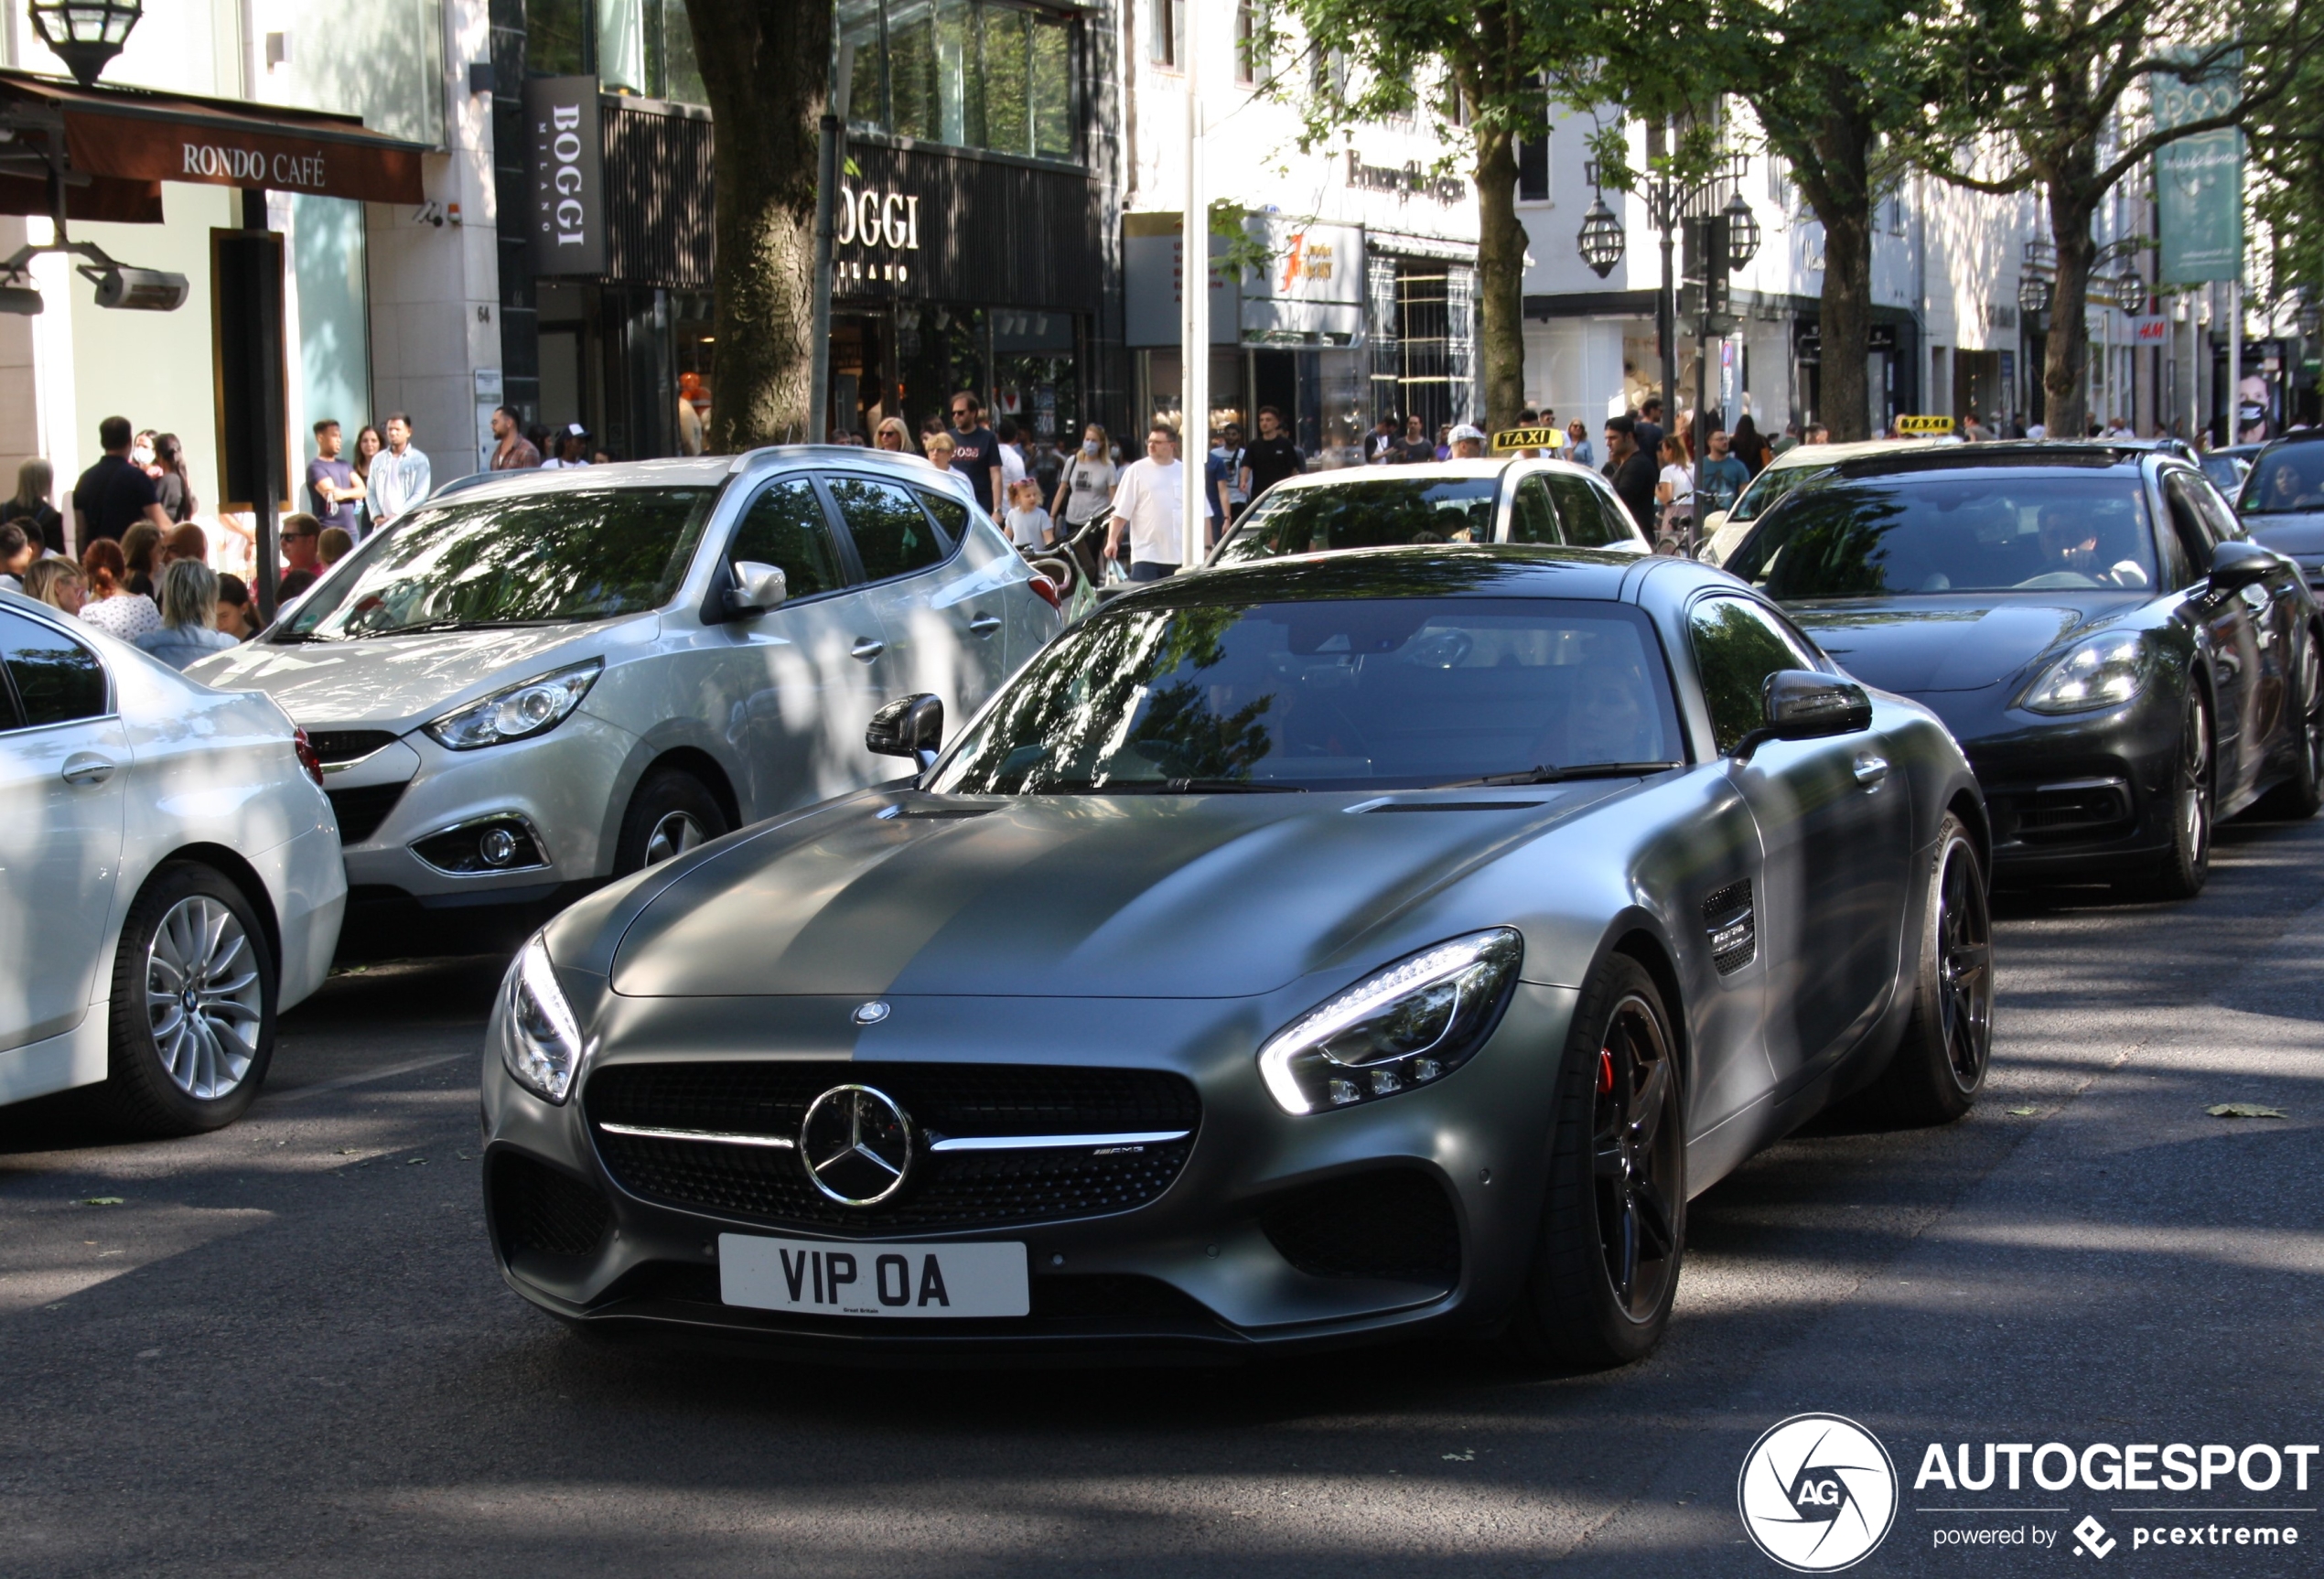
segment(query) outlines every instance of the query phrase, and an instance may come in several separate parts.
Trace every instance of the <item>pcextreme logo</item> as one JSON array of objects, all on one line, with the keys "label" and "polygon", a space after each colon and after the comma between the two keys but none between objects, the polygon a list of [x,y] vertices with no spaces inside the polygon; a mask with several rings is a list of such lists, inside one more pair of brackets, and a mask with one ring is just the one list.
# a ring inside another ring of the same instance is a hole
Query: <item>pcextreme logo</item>
[{"label": "pcextreme logo", "polygon": [[1748,1535],[1767,1557],[1795,1573],[1824,1574],[1851,1567],[1878,1548],[1893,1523],[1899,1498],[1899,1476],[1885,1448],[1872,1434],[1854,1421],[1834,1414],[1804,1413],[1784,1419],[1760,1436],[1746,1455],[1738,1484],[1738,1510]]}]

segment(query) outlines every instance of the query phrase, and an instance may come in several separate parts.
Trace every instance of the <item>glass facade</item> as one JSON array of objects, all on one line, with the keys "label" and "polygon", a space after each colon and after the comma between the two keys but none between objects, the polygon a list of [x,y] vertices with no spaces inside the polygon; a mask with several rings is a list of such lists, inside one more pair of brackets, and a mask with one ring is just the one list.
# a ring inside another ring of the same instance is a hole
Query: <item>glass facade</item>
[{"label": "glass facade", "polygon": [[597,76],[608,90],[699,105],[706,102],[683,0],[527,0],[524,9],[526,72],[534,76]]},{"label": "glass facade", "polygon": [[838,12],[841,47],[847,63],[850,124],[917,140],[1068,161],[1076,158],[1072,24],[1068,18],[991,0],[842,0]]}]

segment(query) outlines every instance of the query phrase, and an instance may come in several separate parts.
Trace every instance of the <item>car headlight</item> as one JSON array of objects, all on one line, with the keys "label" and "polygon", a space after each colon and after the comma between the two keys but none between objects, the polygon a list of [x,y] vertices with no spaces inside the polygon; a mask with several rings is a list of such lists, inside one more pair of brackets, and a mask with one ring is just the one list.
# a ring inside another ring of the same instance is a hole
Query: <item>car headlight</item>
[{"label": "car headlight", "polygon": [[1286,1113],[1301,1114],[1376,1100],[1436,1080],[1469,1059],[1497,1024],[1518,972],[1523,944],[1515,929],[1501,928],[1472,933],[1435,945],[1369,976],[1312,1010],[1266,1041],[1258,1056],[1259,1069],[1270,1092]]},{"label": "car headlight", "polygon": [[510,687],[428,723],[425,731],[440,744],[452,750],[466,750],[536,736],[553,728],[576,707],[603,670],[602,659],[580,664]]},{"label": "car headlight", "polygon": [[2043,671],[2018,700],[2017,706],[2042,714],[2068,714],[2116,706],[2134,699],[2143,688],[2152,666],[2149,646],[2139,632],[2103,633],[2078,643]]},{"label": "car headlight", "polygon": [[522,948],[506,980],[508,1033],[501,1045],[504,1066],[518,1083],[553,1103],[564,1103],[584,1054],[577,1023],[558,984],[543,939],[537,934]]}]

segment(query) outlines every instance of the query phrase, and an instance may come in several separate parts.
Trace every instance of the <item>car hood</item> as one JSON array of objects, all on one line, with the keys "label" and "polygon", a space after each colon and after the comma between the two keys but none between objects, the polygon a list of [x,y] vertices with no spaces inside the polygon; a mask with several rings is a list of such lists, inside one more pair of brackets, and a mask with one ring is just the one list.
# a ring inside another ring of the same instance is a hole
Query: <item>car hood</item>
[{"label": "car hood", "polygon": [[436,716],[452,704],[498,690],[588,654],[569,649],[607,634],[602,625],[560,625],[305,643],[248,642],[188,667],[188,675],[218,689],[256,691],[271,696],[302,726],[371,725],[402,733]]},{"label": "car hood", "polygon": [[1069,995],[1174,998],[1244,996],[1270,991],[1323,965],[1506,849],[1637,782],[1623,779],[1460,796],[1399,794],[1393,802],[1508,800],[1511,808],[1393,814],[1350,810],[1380,800],[1342,792],[1191,796],[1053,796],[975,800],[872,790],[705,852],[683,875],[652,890],[621,936],[608,972],[613,991],[629,996],[930,995]]},{"label": "car hood", "polygon": [[1969,594],[1790,604],[1787,610],[1852,676],[1879,689],[1910,694],[1981,689],[2008,677],[2082,628],[2144,600],[2143,593],[2047,589],[2038,594]]},{"label": "car hood", "polygon": [[2324,553],[2324,511],[2291,513],[2255,513],[2243,516],[2243,524],[2254,540],[2269,548],[2309,563]]}]

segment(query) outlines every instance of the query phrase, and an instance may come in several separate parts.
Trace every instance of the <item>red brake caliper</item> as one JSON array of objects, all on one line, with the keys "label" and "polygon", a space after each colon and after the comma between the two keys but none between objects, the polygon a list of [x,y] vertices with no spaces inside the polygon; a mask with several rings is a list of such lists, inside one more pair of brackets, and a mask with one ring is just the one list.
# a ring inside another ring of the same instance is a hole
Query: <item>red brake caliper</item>
[{"label": "red brake caliper", "polygon": [[1600,1095],[1610,1095],[1614,1089],[1614,1068],[1609,1050],[1602,1048],[1598,1074],[1598,1090]]}]

